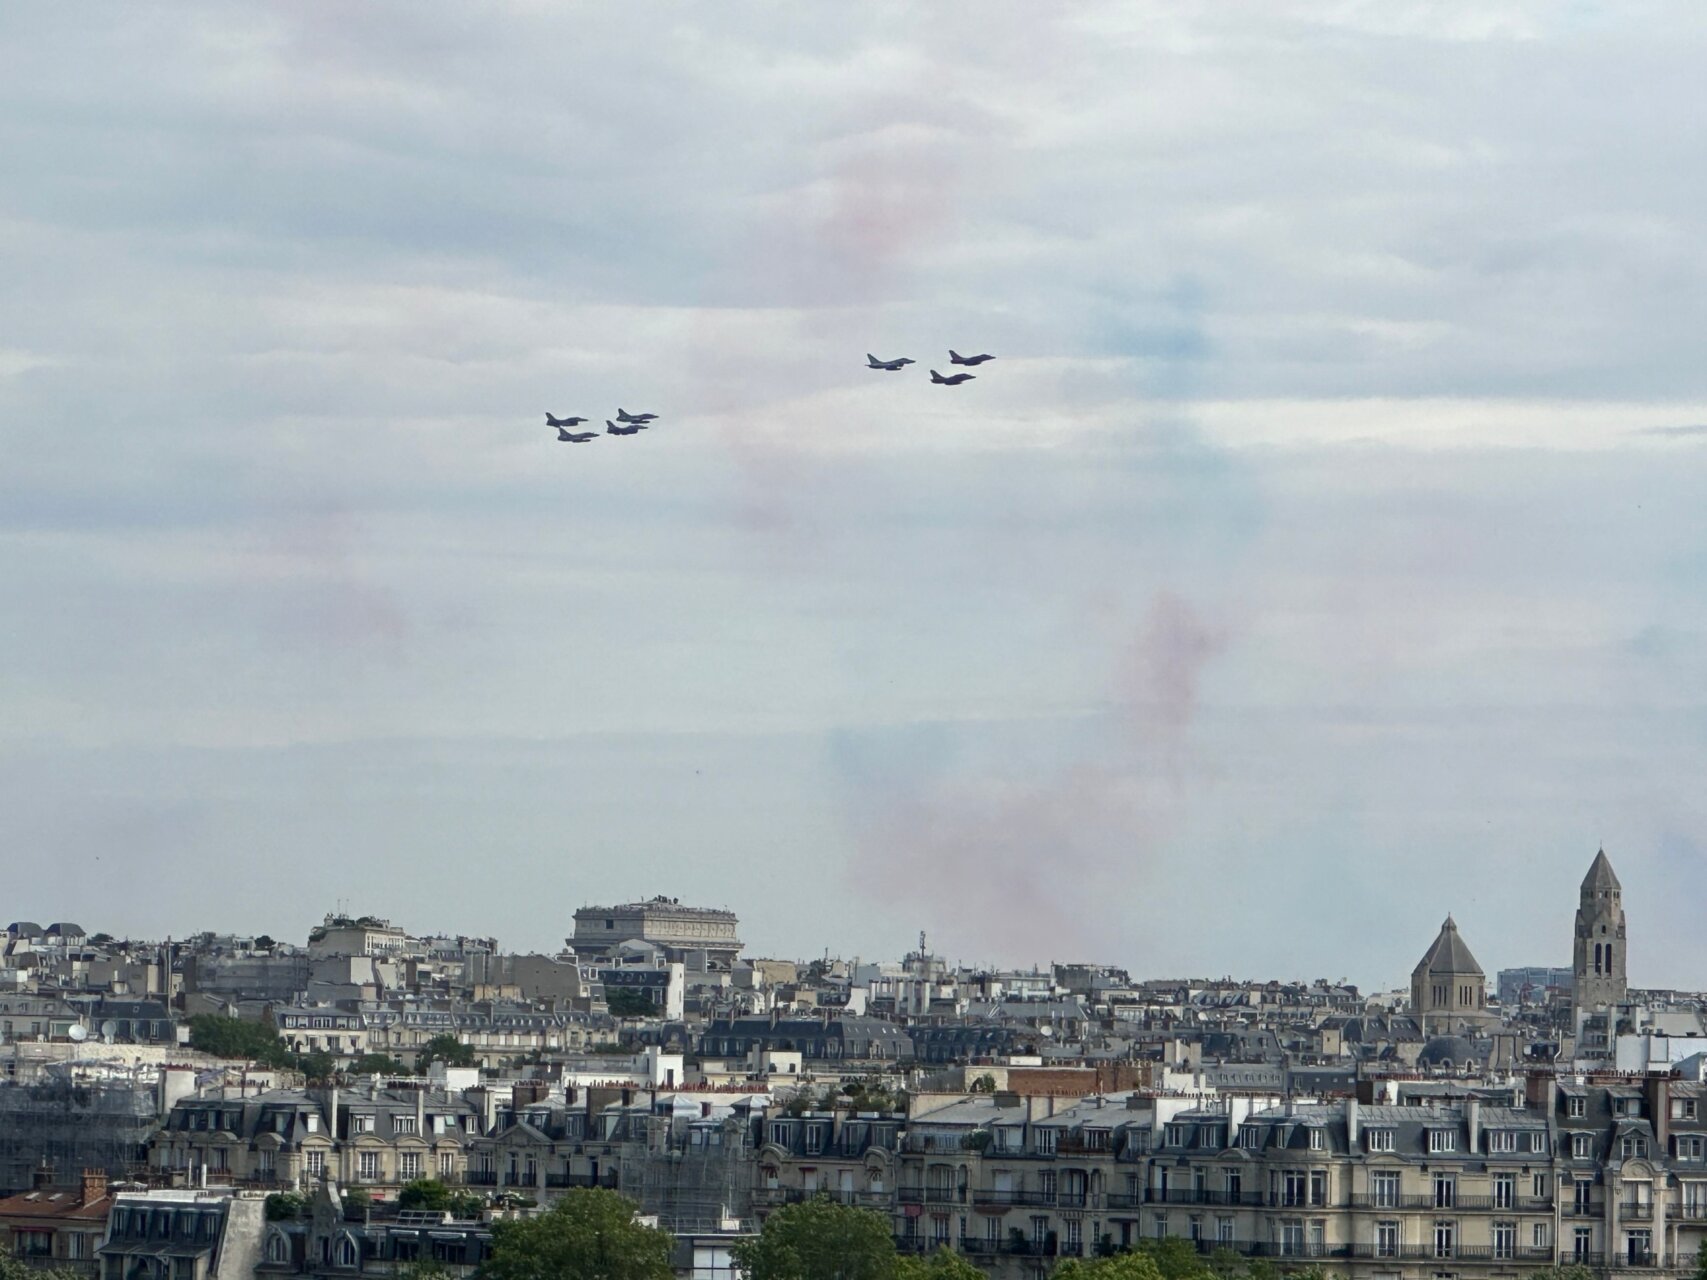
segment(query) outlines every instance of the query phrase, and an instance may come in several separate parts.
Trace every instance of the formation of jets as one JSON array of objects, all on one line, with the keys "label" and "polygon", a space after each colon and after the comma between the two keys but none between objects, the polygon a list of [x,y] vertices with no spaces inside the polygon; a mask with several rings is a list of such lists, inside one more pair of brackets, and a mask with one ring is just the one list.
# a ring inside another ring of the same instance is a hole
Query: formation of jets
[{"label": "formation of jets", "polygon": [[[873,354],[867,353],[868,369],[895,372],[916,362],[909,358],[903,357],[886,360],[880,359]],[[995,358],[991,353],[963,356],[951,349],[948,353],[951,365],[972,367],[980,365]],[[973,379],[977,375],[961,372],[944,375],[932,368],[929,375],[933,384],[954,386]]]},{"label": "formation of jets", "polygon": [[574,432],[568,429],[588,422],[587,418],[576,416],[558,418],[548,411],[545,415],[546,425],[557,430],[557,441],[580,444],[598,439],[603,434],[622,436],[634,435],[647,428],[659,416],[652,413],[631,414],[619,407],[615,421],[605,420],[605,431]]},{"label": "formation of jets", "polygon": [[[579,416],[558,417],[547,410],[545,417],[547,427],[556,429],[558,442],[582,444],[599,439],[601,435],[632,436],[648,429],[659,416],[651,412],[631,413],[619,407],[613,420],[605,420],[605,430],[578,431],[573,429],[589,422],[587,418]],[[897,372],[917,362],[907,356],[881,360],[875,354],[867,353],[867,368],[876,371]],[[982,353],[964,356],[951,349],[948,353],[950,366],[977,367],[995,358],[991,353]],[[930,369],[930,376],[932,384],[954,386],[972,380],[977,375],[959,371],[945,375],[935,369]]]}]

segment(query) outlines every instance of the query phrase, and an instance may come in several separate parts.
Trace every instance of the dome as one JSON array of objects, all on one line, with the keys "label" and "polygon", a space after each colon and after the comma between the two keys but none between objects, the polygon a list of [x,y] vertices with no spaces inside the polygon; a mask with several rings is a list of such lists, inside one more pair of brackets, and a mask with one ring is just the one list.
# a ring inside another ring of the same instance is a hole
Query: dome
[{"label": "dome", "polygon": [[1482,1063],[1485,1059],[1485,1053],[1477,1048],[1473,1042],[1461,1036],[1445,1035],[1433,1037],[1425,1043],[1418,1057],[1418,1065],[1423,1067],[1454,1068],[1473,1063]]}]

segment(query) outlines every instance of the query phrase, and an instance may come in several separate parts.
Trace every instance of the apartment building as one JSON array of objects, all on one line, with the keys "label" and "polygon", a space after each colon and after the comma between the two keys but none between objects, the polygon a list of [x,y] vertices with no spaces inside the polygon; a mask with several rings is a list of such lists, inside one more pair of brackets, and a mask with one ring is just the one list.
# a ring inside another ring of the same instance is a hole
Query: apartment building
[{"label": "apartment building", "polygon": [[243,1099],[188,1098],[178,1101],[150,1151],[149,1165],[158,1174],[189,1186],[204,1180],[269,1188],[312,1184],[327,1175],[345,1186],[364,1186],[384,1196],[411,1180],[430,1176],[458,1184],[465,1179],[468,1147],[484,1132],[485,1120],[479,1108],[463,1096],[425,1088],[374,1088],[358,1090],[274,1090]]}]

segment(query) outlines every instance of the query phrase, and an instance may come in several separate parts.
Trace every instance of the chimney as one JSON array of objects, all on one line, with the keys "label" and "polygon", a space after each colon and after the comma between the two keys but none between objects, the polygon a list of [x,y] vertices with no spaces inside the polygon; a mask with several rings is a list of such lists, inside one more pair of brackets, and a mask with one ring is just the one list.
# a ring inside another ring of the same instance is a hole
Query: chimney
[{"label": "chimney", "polygon": [[81,1191],[80,1204],[89,1205],[105,1197],[107,1193],[107,1173],[100,1169],[83,1169],[81,1177]]},{"label": "chimney", "polygon": [[1348,1145],[1351,1151],[1355,1152],[1358,1148],[1360,1133],[1360,1103],[1356,1097],[1348,1097],[1345,1102],[1345,1117],[1348,1139]]},{"label": "chimney", "polygon": [[49,1187],[53,1184],[54,1170],[52,1164],[45,1155],[40,1164],[34,1171],[32,1177],[32,1187],[37,1190]]},{"label": "chimney", "polygon": [[1465,1113],[1468,1129],[1469,1154],[1480,1152],[1481,1122],[1481,1102],[1479,1098],[1471,1097],[1466,1100]]}]

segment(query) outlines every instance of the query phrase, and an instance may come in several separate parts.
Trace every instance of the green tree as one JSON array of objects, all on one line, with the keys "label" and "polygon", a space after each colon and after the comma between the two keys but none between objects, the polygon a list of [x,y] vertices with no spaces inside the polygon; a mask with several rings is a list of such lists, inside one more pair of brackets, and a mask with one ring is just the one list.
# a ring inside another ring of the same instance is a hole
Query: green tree
[{"label": "green tree", "polygon": [[477,1060],[473,1049],[459,1041],[454,1035],[448,1033],[433,1037],[420,1050],[419,1064],[423,1068],[435,1061],[442,1061],[453,1067],[468,1067],[476,1065]]},{"label": "green tree", "polygon": [[345,1219],[352,1221],[363,1221],[371,1208],[372,1199],[370,1193],[362,1187],[351,1187],[342,1191],[342,1200]]},{"label": "green tree", "polygon": [[758,1236],[738,1243],[732,1249],[733,1260],[748,1280],[894,1280],[898,1260],[888,1218],[875,1212],[848,1206],[821,1197],[781,1208],[766,1219]]},{"label": "green tree", "polygon": [[9,1253],[0,1253],[0,1280],[78,1280],[77,1273],[66,1269],[56,1268],[47,1269],[34,1267],[24,1260]]},{"label": "green tree", "polygon": [[259,934],[252,940],[255,949],[262,951],[270,951],[275,947],[276,943],[274,939],[268,935],[264,934]]},{"label": "green tree", "polygon": [[451,1207],[452,1190],[439,1179],[423,1178],[406,1183],[400,1190],[397,1203],[401,1210],[445,1211]]},{"label": "green tree", "polygon": [[324,1050],[315,1050],[306,1054],[296,1055],[292,1065],[313,1083],[330,1080],[337,1073],[337,1063],[333,1055]]},{"label": "green tree", "polygon": [[996,1092],[996,1079],[992,1074],[986,1073],[979,1076],[969,1087],[969,1091],[973,1093],[992,1094]]},{"label": "green tree", "polygon": [[1153,1260],[1163,1280],[1212,1280],[1216,1273],[1190,1241],[1182,1237],[1174,1236],[1158,1239],[1144,1239],[1137,1248]]},{"label": "green tree", "polygon": [[895,1280],[988,1280],[984,1272],[961,1256],[944,1246],[930,1256],[901,1256],[896,1259]]},{"label": "green tree", "polygon": [[635,1205],[613,1190],[584,1188],[568,1191],[549,1211],[531,1218],[495,1222],[491,1254],[477,1274],[481,1280],[672,1280],[673,1238],[667,1232],[635,1222]]},{"label": "green tree", "polygon": [[1163,1280],[1155,1260],[1148,1252],[1134,1251],[1096,1259],[1071,1258],[1061,1264],[1051,1273],[1050,1280]]},{"label": "green tree", "polygon": [[421,1257],[408,1262],[394,1273],[401,1280],[451,1280],[452,1274],[449,1268],[442,1262],[430,1257]]},{"label": "green tree", "polygon": [[277,1068],[287,1068],[293,1066],[292,1055],[273,1027],[262,1022],[213,1014],[193,1015],[188,1021],[191,1047],[217,1057],[251,1060]]},{"label": "green tree", "polygon": [[264,1201],[264,1213],[267,1221],[277,1221],[293,1219],[301,1214],[305,1206],[305,1199],[300,1195],[290,1192],[270,1193]]},{"label": "green tree", "polygon": [[615,1017],[654,1017],[659,1015],[659,1011],[645,992],[631,990],[607,988],[606,999],[609,1012]]}]

